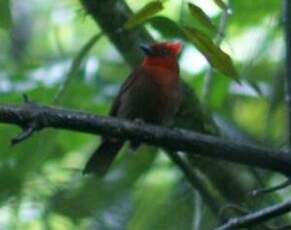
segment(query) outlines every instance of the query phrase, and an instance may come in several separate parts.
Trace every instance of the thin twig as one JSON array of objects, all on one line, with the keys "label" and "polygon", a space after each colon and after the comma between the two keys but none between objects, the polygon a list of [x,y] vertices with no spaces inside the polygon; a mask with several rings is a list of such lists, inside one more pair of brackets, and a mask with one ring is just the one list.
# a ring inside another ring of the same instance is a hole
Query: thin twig
[{"label": "thin twig", "polygon": [[202,194],[201,194],[197,192],[193,194],[194,196],[194,208],[195,206],[194,214],[193,218],[192,229],[199,230],[200,230],[202,226],[202,222],[204,218],[203,217],[203,211],[206,211],[203,209],[204,205],[203,201],[201,197]]},{"label": "thin twig", "polygon": [[219,202],[215,199],[207,187],[196,174],[195,172],[189,164],[180,157],[178,153],[170,151],[167,151],[167,154],[170,158],[181,170],[184,174],[188,181],[194,189],[197,189],[200,193],[205,203],[210,207],[214,214],[218,214],[220,207]]},{"label": "thin twig", "polygon": [[81,63],[90,50],[91,50],[97,41],[102,37],[102,33],[98,33],[98,34],[93,35],[81,49],[78,53],[76,57],[74,59],[71,64],[68,72],[65,79],[54,98],[53,103],[53,104],[57,104],[60,102],[59,101],[70,83],[77,73],[81,64]]},{"label": "thin twig", "polygon": [[[226,28],[229,15],[229,8],[228,6],[223,10],[217,34],[214,40],[216,45],[219,47],[225,36]],[[204,104],[207,104],[208,98],[209,100],[209,95],[213,80],[213,70],[212,66],[210,66],[206,74],[204,84],[203,96]]]},{"label": "thin twig", "polygon": [[250,211],[248,210],[247,209],[235,204],[228,204],[226,205],[220,209],[219,214],[219,215],[221,219],[224,218],[226,211],[231,210],[233,210],[239,212],[241,214],[246,214]]},{"label": "thin twig", "polygon": [[289,0],[285,0],[284,3],[284,24],[285,34],[286,54],[286,58],[285,63],[286,67],[285,82],[285,98],[287,110],[288,116],[287,114],[288,124],[288,140],[289,148],[291,148],[291,3]]},{"label": "thin twig", "polygon": [[278,185],[267,188],[263,188],[252,191],[250,194],[252,196],[264,195],[269,193],[277,191],[285,188],[291,185],[291,179],[288,179],[282,183]]},{"label": "thin twig", "polygon": [[32,123],[30,124],[25,128],[23,128],[22,132],[21,132],[15,137],[11,139],[11,145],[13,146],[27,139],[33,134],[36,129],[36,123]]},{"label": "thin twig", "polygon": [[[29,138],[38,128],[38,126],[37,121],[30,121],[32,122],[27,122],[24,126],[20,127],[22,128],[22,131],[16,136],[11,139],[11,146],[13,146]],[[27,94],[23,94],[22,97],[23,95],[24,106],[33,106],[34,104],[29,98]]]},{"label": "thin twig", "polygon": [[[250,213],[251,212],[247,209],[238,205],[234,204],[229,204],[225,206],[221,209],[219,214],[220,218],[221,219],[225,219],[224,215],[227,210],[232,210],[245,215]],[[275,229],[274,227],[269,225],[270,224],[262,223],[262,225],[265,229],[270,230],[275,230]],[[276,230],[278,229],[276,227],[276,229]]]},{"label": "thin twig", "polygon": [[287,201],[280,204],[277,204],[246,215],[241,217],[235,218],[230,219],[227,223],[215,229],[218,230],[231,230],[240,228],[245,227],[252,227],[256,225],[264,222],[268,220],[279,216],[291,211],[291,201]]}]

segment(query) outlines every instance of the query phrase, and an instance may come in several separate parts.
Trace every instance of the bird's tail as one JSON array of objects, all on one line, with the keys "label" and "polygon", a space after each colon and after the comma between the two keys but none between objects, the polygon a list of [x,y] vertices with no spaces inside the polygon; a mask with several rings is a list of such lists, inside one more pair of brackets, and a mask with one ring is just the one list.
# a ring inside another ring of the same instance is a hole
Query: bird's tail
[{"label": "bird's tail", "polygon": [[113,161],[116,156],[121,148],[124,142],[120,140],[112,139],[104,139],[101,144],[96,151],[95,151],[87,162],[85,167],[83,171],[83,173],[87,174],[88,173],[92,173],[97,175],[101,177],[105,175]]}]

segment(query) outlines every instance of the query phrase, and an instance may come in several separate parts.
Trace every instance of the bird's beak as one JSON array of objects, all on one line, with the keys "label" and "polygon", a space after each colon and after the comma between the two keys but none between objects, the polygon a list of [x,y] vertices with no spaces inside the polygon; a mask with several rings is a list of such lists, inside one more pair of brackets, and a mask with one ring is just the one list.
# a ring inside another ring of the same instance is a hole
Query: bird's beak
[{"label": "bird's beak", "polygon": [[148,45],[143,44],[141,45],[140,46],[141,50],[143,51],[146,56],[152,56],[153,54],[153,52],[150,46]]}]

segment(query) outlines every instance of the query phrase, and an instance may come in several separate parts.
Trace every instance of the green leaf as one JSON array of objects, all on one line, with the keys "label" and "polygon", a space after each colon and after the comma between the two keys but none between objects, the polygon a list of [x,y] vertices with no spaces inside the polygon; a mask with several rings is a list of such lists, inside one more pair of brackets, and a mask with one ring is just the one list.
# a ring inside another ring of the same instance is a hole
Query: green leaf
[{"label": "green leaf", "polygon": [[226,10],[228,7],[224,2],[223,0],[214,0],[215,4],[223,10]]},{"label": "green leaf", "polygon": [[163,6],[161,2],[159,1],[155,1],[151,2],[146,5],[140,10],[126,21],[123,27],[123,28],[128,30],[133,28],[138,25],[142,23],[155,14],[163,9]]},{"label": "green leaf", "polygon": [[[141,146],[137,154],[131,154],[131,156],[124,156],[123,154],[129,150],[125,148],[120,154],[121,158],[114,163],[114,166],[108,173],[112,175],[120,175],[117,177],[112,177],[113,179],[109,181],[107,180],[101,180],[97,177],[85,177],[81,175],[72,179],[69,184],[65,185],[53,194],[50,201],[51,207],[51,211],[53,211],[76,220],[83,218],[92,216],[92,213],[103,213],[116,205],[126,194],[130,195],[134,191],[135,185],[141,177],[145,175],[155,160],[157,148],[146,146]],[[98,215],[101,220],[103,215]]]},{"label": "green leaf", "polygon": [[[169,195],[165,194],[165,192],[162,194],[158,194],[153,198],[158,201],[165,200],[163,204],[153,210],[152,215],[156,215],[155,220],[149,229],[159,229],[176,230],[178,229],[189,230],[193,229],[193,222],[195,218],[194,212],[195,214],[194,207],[196,206],[196,202],[194,206],[193,196],[185,196],[185,193],[189,194],[193,194],[190,188],[184,183],[178,182],[175,186],[170,188]],[[158,208],[162,211],[157,212]],[[160,197],[163,198],[156,199]],[[146,225],[146,222],[143,224]]]},{"label": "green leaf", "polygon": [[190,3],[188,3],[188,7],[192,16],[202,25],[208,29],[208,30],[212,32],[216,32],[216,28],[213,24],[210,19],[204,12],[201,8],[194,4]]},{"label": "green leaf", "polygon": [[166,17],[161,16],[157,16],[152,18],[147,22],[155,29],[159,31],[158,32],[162,34],[165,38],[183,38],[185,37],[182,29],[176,22]]},{"label": "green leaf", "polygon": [[10,0],[1,0],[0,3],[0,19],[1,17],[0,24],[0,28],[2,28],[6,30],[10,28],[12,24],[11,14],[10,5]]},{"label": "green leaf", "polygon": [[257,82],[253,81],[247,80],[247,82],[252,89],[256,92],[258,96],[263,96],[263,94],[262,90]]},{"label": "green leaf", "polygon": [[80,67],[82,63],[86,56],[93,47],[98,40],[102,37],[102,33],[99,33],[90,38],[87,43],[83,46],[74,59],[67,74],[63,84],[59,91],[55,97],[54,101],[55,103],[59,103],[59,101],[63,95],[66,89],[76,74]]},{"label": "green leaf", "polygon": [[189,41],[194,44],[197,49],[203,54],[212,66],[222,73],[238,81],[238,74],[232,61],[229,55],[227,54],[216,45],[214,43],[207,35],[200,31],[194,28],[186,27],[184,27],[184,32]]},{"label": "green leaf", "polygon": [[224,110],[223,109],[224,107],[227,99],[229,95],[229,89],[231,82],[228,78],[223,78],[219,77],[223,74],[218,73],[214,73],[211,87],[209,91],[208,99],[209,107],[218,111]]}]

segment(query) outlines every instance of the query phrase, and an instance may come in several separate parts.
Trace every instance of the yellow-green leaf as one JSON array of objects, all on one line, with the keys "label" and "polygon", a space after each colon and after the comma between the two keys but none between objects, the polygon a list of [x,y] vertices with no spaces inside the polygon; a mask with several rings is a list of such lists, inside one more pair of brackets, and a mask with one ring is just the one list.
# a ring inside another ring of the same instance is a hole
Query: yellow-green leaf
[{"label": "yellow-green leaf", "polygon": [[152,2],[151,2],[146,5],[131,17],[126,21],[123,27],[128,30],[133,28],[138,25],[142,23],[155,14],[163,9],[163,6],[161,2],[159,1],[154,1]]},{"label": "yellow-green leaf", "polygon": [[227,54],[216,45],[214,43],[207,35],[200,31],[194,28],[188,27],[184,27],[184,31],[185,35],[191,43],[195,45],[195,46],[207,59],[212,66],[222,73],[238,81],[238,74],[232,61],[229,55]]},{"label": "yellow-green leaf", "polygon": [[191,15],[202,25],[206,27],[209,31],[214,32],[217,30],[213,24],[210,19],[202,9],[196,5],[191,3],[188,3],[188,5]]},{"label": "yellow-green leaf", "polygon": [[11,18],[10,1],[11,0],[0,0],[0,28],[7,29],[9,29],[12,23],[10,22],[12,21]]}]

